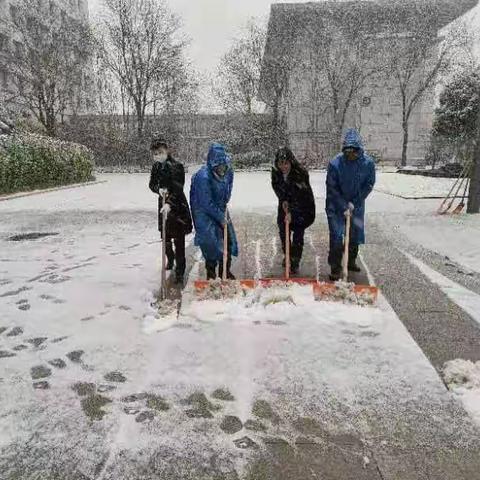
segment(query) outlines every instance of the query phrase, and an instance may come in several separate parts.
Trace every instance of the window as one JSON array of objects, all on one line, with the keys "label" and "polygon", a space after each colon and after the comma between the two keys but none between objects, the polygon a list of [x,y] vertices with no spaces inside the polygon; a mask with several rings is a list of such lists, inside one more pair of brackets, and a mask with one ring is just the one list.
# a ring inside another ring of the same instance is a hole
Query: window
[{"label": "window", "polygon": [[6,71],[1,69],[0,70],[0,86],[4,88],[7,88],[8,84],[8,75]]},{"label": "window", "polygon": [[15,54],[18,56],[22,56],[24,52],[24,47],[22,43],[18,41],[14,41]]},{"label": "window", "polygon": [[10,13],[11,17],[14,22],[18,19],[18,7],[14,5],[10,5]]},{"label": "window", "polygon": [[2,51],[7,50],[8,46],[8,37],[4,34],[0,33],[0,51]]}]

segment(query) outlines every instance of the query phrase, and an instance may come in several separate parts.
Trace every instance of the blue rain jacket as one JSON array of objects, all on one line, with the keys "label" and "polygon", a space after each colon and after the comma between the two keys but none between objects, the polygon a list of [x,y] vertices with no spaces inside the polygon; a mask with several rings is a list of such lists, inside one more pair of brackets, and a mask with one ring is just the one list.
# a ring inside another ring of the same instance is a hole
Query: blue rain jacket
[{"label": "blue rain jacket", "polygon": [[[205,260],[209,262],[220,262],[223,258],[223,231],[222,224],[224,223],[226,207],[231,197],[234,175],[230,160],[223,145],[214,142],[208,151],[207,163],[191,178],[190,203],[195,230],[195,245],[200,247]],[[229,219],[228,228],[228,234],[230,253],[234,256],[238,256],[238,243],[232,222]],[[213,170],[217,165],[227,165],[228,169],[223,178],[216,177]]]},{"label": "blue rain jacket", "polygon": [[364,151],[359,133],[355,129],[351,129],[346,132],[342,148],[352,147],[360,149],[360,157],[354,161],[347,160],[343,153],[339,154],[329,163],[326,182],[326,210],[332,242],[339,244],[343,243],[343,238],[345,231],[345,218],[344,213],[348,207],[348,203],[352,202],[355,207],[352,218],[351,244],[365,244],[365,230],[364,226],[365,206],[365,200],[373,189],[376,180],[375,163]]}]

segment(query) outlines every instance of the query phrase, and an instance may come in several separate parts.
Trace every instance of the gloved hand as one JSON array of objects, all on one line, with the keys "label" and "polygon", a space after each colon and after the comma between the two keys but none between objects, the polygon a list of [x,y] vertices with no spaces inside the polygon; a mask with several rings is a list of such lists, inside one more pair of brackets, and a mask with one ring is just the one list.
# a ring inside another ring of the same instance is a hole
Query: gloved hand
[{"label": "gloved hand", "polygon": [[347,210],[344,212],[344,216],[347,217],[347,216],[351,216],[353,212],[355,207],[354,207],[353,203],[349,202],[347,206]]},{"label": "gloved hand", "polygon": [[287,212],[289,208],[289,205],[287,201],[283,201],[282,203],[282,207],[285,212]]},{"label": "gloved hand", "polygon": [[171,209],[171,208],[170,204],[166,203],[165,203],[161,209],[160,211],[162,215],[168,215],[170,213]]},{"label": "gloved hand", "polygon": [[159,195],[163,197],[164,196],[167,194],[167,189],[163,188],[159,188]]}]

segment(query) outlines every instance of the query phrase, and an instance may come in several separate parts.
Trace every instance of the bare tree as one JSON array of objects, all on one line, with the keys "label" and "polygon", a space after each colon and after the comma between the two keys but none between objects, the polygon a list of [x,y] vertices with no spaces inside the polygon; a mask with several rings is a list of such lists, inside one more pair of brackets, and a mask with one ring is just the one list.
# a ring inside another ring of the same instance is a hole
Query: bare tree
[{"label": "bare tree", "polygon": [[266,38],[266,30],[259,20],[251,19],[240,38],[236,39],[227,53],[223,56],[218,69],[218,80],[214,93],[219,96],[224,108],[227,112],[240,112],[249,115],[257,112],[263,107],[257,103],[260,80],[263,54]]},{"label": "bare tree", "polygon": [[[321,13],[317,10],[310,12],[311,17],[304,29],[305,41],[298,57],[302,59],[293,76],[298,85],[306,84],[306,90],[303,95],[306,109],[310,111],[311,129],[318,133],[320,121],[329,133],[329,142],[333,150],[337,149],[347,122],[351,125],[355,124],[357,119],[348,117],[356,114],[354,106],[364,88],[372,77],[384,71],[385,66],[377,54],[378,48],[376,36],[370,34],[369,26],[374,19],[368,17],[360,8],[355,18],[355,29],[352,29],[347,17],[347,11],[338,9],[336,4],[332,4],[332,9],[324,8]],[[305,77],[309,78],[309,82],[304,82]]]},{"label": "bare tree", "polygon": [[8,101],[17,107],[34,115],[50,136],[54,136],[57,130],[58,122],[63,120],[65,113],[74,113],[80,107],[82,92],[87,88],[87,66],[93,50],[93,37],[87,24],[64,13],[54,4],[41,3],[35,0],[22,0],[15,5],[11,19],[3,21],[10,37],[13,41],[5,53],[1,66],[7,73],[11,83],[8,89]]},{"label": "bare tree", "polygon": [[172,115],[173,114],[196,113],[199,108],[199,102],[198,93],[199,83],[196,79],[196,74],[190,65],[186,63],[182,57],[178,57],[176,61],[170,64],[168,71],[163,74],[157,79],[155,79],[152,94],[153,101],[151,111],[154,116],[159,113]]},{"label": "bare tree", "polygon": [[104,0],[105,8],[102,29],[104,33],[103,42],[103,57],[106,65],[115,75],[125,93],[132,101],[136,115],[137,132],[140,136],[143,132],[146,112],[148,107],[159,100],[155,90],[157,86],[171,77],[170,69],[181,57],[186,43],[180,32],[180,19],[171,12],[163,0]]},{"label": "bare tree", "polygon": [[272,114],[273,141],[276,146],[288,143],[286,131],[286,100],[288,96],[290,84],[290,76],[295,64],[294,46],[297,31],[302,25],[297,16],[293,15],[275,19],[271,15],[269,21],[261,71],[261,75],[258,96],[267,106],[268,110]]},{"label": "bare tree", "polygon": [[401,102],[403,138],[401,163],[404,167],[407,163],[409,139],[409,124],[412,114],[425,97],[432,94],[437,84],[451,69],[460,53],[467,45],[467,36],[465,26],[460,23],[450,30],[442,37],[438,35],[438,21],[441,11],[432,3],[426,4],[421,2],[417,4],[411,3],[409,15],[399,21],[395,17],[389,26],[390,34],[384,51],[387,59],[396,94]]}]

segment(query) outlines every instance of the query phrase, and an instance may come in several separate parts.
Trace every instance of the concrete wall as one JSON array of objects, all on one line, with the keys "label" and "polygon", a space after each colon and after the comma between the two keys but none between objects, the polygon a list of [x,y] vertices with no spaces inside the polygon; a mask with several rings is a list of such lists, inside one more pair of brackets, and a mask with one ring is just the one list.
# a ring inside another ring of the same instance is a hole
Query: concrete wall
[{"label": "concrete wall", "polygon": [[[319,71],[312,60],[315,56],[308,50],[309,40],[300,36],[294,54],[295,58],[294,67],[290,74],[288,94],[286,98],[287,126],[289,141],[297,156],[309,164],[324,165],[338,152],[341,140],[335,132],[329,89],[324,80],[324,72]],[[346,116],[345,129],[352,127],[359,129],[365,142],[366,149],[377,155],[385,162],[397,163],[401,160],[403,136],[402,121],[402,105],[399,90],[394,78],[382,74],[371,78],[352,104]],[[410,118],[408,160],[410,164],[423,163],[433,120],[435,96],[433,92],[429,92],[415,108]],[[376,38],[379,55],[385,47],[381,38]],[[432,49],[432,59],[435,58],[436,50]]]}]

